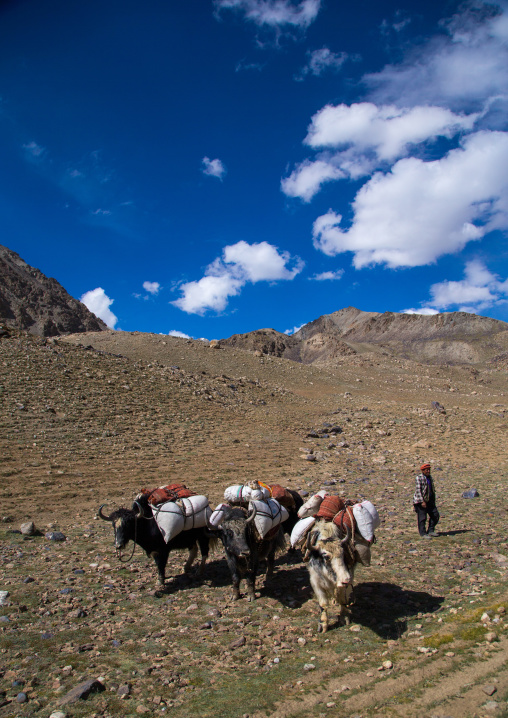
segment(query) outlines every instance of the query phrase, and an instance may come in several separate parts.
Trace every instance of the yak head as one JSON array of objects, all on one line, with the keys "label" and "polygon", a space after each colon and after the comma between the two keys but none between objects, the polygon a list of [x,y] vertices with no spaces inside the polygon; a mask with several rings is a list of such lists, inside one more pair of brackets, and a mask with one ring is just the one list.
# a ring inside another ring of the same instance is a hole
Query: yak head
[{"label": "yak head", "polygon": [[331,573],[334,577],[335,582],[338,589],[345,587],[352,583],[353,579],[352,567],[348,558],[347,545],[351,538],[349,528],[345,537],[341,538],[338,527],[332,522],[324,521],[320,521],[317,530],[313,530],[309,533],[307,541],[307,547],[311,554],[320,559],[327,573]]},{"label": "yak head", "polygon": [[249,559],[251,552],[249,536],[250,528],[250,524],[255,517],[256,513],[255,509],[250,512],[240,507],[226,507],[224,510],[224,517],[219,527],[220,537],[227,553],[234,556],[239,561],[244,562]]},{"label": "yak head", "polygon": [[134,541],[136,536],[136,522],[143,514],[143,509],[136,500],[133,505],[133,509],[120,508],[108,515],[103,514],[102,510],[105,504],[101,505],[98,511],[98,516],[105,521],[111,522],[114,530],[114,545],[117,550],[122,550],[130,540]]}]

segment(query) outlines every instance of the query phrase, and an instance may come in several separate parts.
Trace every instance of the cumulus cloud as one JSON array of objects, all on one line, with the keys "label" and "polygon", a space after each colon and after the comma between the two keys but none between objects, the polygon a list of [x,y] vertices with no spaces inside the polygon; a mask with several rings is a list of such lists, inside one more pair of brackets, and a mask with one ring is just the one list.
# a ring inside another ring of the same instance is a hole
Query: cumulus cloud
[{"label": "cumulus cloud", "polygon": [[402,313],[407,314],[435,315],[439,313],[439,310],[428,307],[424,307],[417,309],[411,308],[413,309],[408,309],[402,310]]},{"label": "cumulus cloud", "polygon": [[161,288],[159,283],[155,282],[145,281],[143,284],[143,288],[149,293],[154,296],[157,295],[160,289]]},{"label": "cumulus cloud", "polygon": [[93,313],[99,318],[103,320],[109,328],[114,329],[118,319],[110,309],[110,307],[114,300],[109,298],[103,289],[99,287],[84,293],[79,300]]},{"label": "cumulus cloud", "polygon": [[305,326],[306,326],[306,323],[303,324],[298,326],[293,327],[292,329],[288,329],[284,331],[284,334],[288,335],[292,335],[296,333]]},{"label": "cumulus cloud", "polygon": [[211,160],[207,157],[202,158],[202,172],[206,175],[215,177],[222,180],[227,171],[223,163],[218,159]]},{"label": "cumulus cloud", "polygon": [[[458,281],[446,281],[432,285],[430,289],[431,299],[428,304],[441,309],[457,306],[463,311],[470,310],[474,307],[473,311],[481,310],[498,303],[508,301],[508,280],[501,281],[498,276],[489,271],[482,261],[474,260],[467,263],[465,269],[465,279]],[[470,305],[466,308],[460,305]]]},{"label": "cumulus cloud", "polygon": [[322,273],[316,274],[309,279],[317,281],[332,281],[341,280],[345,270],[341,269],[336,271],[326,271]]},{"label": "cumulus cloud", "polygon": [[352,145],[360,152],[372,149],[380,160],[392,160],[406,153],[408,146],[421,143],[439,136],[451,137],[463,129],[470,130],[477,118],[476,114],[468,116],[459,115],[440,107],[422,106],[410,108],[400,108],[393,105],[377,106],[371,102],[354,103],[350,106],[343,104],[337,106],[327,105],[314,115],[304,142],[311,147],[334,147]]},{"label": "cumulus cloud", "polygon": [[349,251],[354,253],[353,265],[358,268],[382,263],[392,268],[417,266],[429,264],[444,254],[460,251],[470,240],[479,240],[492,229],[508,229],[508,133],[482,131],[466,137],[460,148],[450,151],[443,159],[427,162],[414,158],[400,159],[387,174],[377,173],[359,190],[353,203],[354,217],[352,224],[348,229],[341,227],[342,217],[331,210],[314,221],[313,234],[315,247],[330,256]]},{"label": "cumulus cloud", "polygon": [[321,6],[321,0],[303,0],[296,2],[289,0],[214,0],[214,5],[218,13],[224,10],[233,10],[243,14],[245,18],[259,26],[267,26],[271,28],[277,28],[288,26],[306,29],[316,18]]},{"label": "cumulus cloud", "polygon": [[182,297],[171,303],[186,312],[203,315],[208,309],[218,312],[224,311],[230,298],[238,295],[247,282],[291,280],[303,269],[303,261],[297,257],[292,258],[288,252],[279,252],[278,248],[265,242],[255,243],[251,245],[244,241],[225,247],[220,258],[218,258],[207,267],[205,275],[199,280],[181,284]]},{"label": "cumulus cloud", "polygon": [[307,63],[295,77],[296,81],[302,81],[307,75],[319,76],[328,71],[338,72],[348,57],[347,53],[335,53],[326,47],[312,51],[307,51]]},{"label": "cumulus cloud", "polygon": [[169,336],[172,336],[182,338],[191,339],[190,335],[187,334],[183,332],[176,330],[170,330],[168,333]]},{"label": "cumulus cloud", "polygon": [[[280,182],[283,193],[309,203],[325,184],[347,179],[363,180],[350,207],[351,220],[342,219],[346,212],[333,207],[315,220],[313,228],[314,247],[330,256],[350,251],[357,269],[381,264],[391,268],[411,267],[434,263],[441,255],[460,252],[470,241],[480,241],[489,231],[508,229],[508,72],[508,16],[506,3],[485,3],[481,1],[463,4],[457,14],[442,24],[440,34],[414,47],[400,64],[386,66],[382,71],[362,78],[367,89],[365,101],[352,104],[326,104],[312,117],[304,141],[311,154]],[[469,308],[482,301],[490,301],[491,285],[471,282],[465,279],[471,295],[462,305]],[[446,286],[446,292],[466,290],[464,284]],[[441,288],[435,300],[445,302],[445,288]]]},{"label": "cumulus cloud", "polygon": [[336,167],[332,163],[322,160],[317,160],[313,162],[307,161],[302,163],[294,170],[290,176],[281,180],[281,188],[285,195],[289,197],[296,197],[300,198],[306,202],[310,202],[314,195],[321,189],[322,185],[333,180],[341,179],[347,176],[344,171]]}]

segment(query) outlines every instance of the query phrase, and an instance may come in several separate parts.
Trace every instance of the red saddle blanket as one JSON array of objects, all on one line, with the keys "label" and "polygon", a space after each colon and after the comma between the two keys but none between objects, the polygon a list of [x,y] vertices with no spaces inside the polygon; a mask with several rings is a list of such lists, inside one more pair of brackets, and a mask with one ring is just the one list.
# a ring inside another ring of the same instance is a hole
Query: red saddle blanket
[{"label": "red saddle blanket", "polygon": [[179,483],[175,483],[173,484],[157,488],[152,490],[142,489],[142,494],[148,496],[148,502],[153,505],[158,505],[170,501],[175,501],[179,499],[188,498],[197,494],[189,489],[184,485]]},{"label": "red saddle blanket", "polygon": [[294,498],[290,492],[285,488],[280,485],[275,484],[270,487],[271,493],[272,498],[276,500],[283,506],[287,509],[295,509],[296,507]]},{"label": "red saddle blanket", "polygon": [[314,515],[317,518],[322,518],[328,521],[332,521],[340,528],[356,530],[356,523],[351,508],[347,507],[343,499],[337,496],[328,496],[322,500],[318,513]]}]

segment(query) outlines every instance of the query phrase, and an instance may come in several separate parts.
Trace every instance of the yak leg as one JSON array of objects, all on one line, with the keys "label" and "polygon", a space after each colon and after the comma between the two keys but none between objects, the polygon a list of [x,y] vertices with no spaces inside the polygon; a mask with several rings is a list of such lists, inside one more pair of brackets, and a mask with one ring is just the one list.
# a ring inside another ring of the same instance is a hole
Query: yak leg
[{"label": "yak leg", "polygon": [[351,588],[349,584],[348,586],[337,588],[337,602],[339,606],[339,621],[343,616],[346,627],[350,625],[350,611],[348,607],[349,600],[349,596],[351,592]]},{"label": "yak leg", "polygon": [[209,543],[208,539],[203,539],[198,539],[199,548],[201,556],[199,567],[197,572],[198,576],[202,576],[204,572],[204,568],[208,557],[209,547]]},{"label": "yak leg", "polygon": [[310,575],[310,582],[321,610],[320,619],[318,625],[318,632],[326,632],[328,629],[328,602],[329,604],[328,596],[319,581],[318,577],[312,572]]},{"label": "yak leg", "polygon": [[167,557],[163,555],[156,551],[152,551],[150,555],[154,560],[156,564],[158,572],[158,584],[163,586],[165,582],[165,569],[167,561]]},{"label": "yak leg", "polygon": [[276,549],[275,543],[274,542],[267,556],[267,564],[266,579],[270,579],[273,576],[274,570],[275,555]]},{"label": "yak leg", "polygon": [[258,570],[259,566],[259,556],[256,552],[251,557],[250,561],[251,565],[245,576],[247,587],[248,601],[251,602],[255,600],[255,583]]},{"label": "yak leg", "polygon": [[239,588],[241,579],[238,570],[237,563],[234,557],[231,557],[227,551],[226,554],[226,558],[231,575],[233,587],[232,600],[238,600],[240,597],[240,592]]},{"label": "yak leg", "polygon": [[196,542],[193,547],[189,549],[189,554],[186,562],[184,566],[184,573],[186,574],[190,573],[191,568],[193,563],[196,558],[198,551],[198,547]]}]

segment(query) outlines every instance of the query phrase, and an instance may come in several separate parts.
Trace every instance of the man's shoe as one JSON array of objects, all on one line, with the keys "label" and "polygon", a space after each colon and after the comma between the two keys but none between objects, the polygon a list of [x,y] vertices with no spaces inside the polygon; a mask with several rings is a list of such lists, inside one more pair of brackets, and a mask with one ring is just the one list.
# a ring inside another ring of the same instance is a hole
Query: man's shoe
[{"label": "man's shoe", "polygon": [[432,537],[436,537],[440,535],[434,530],[429,530],[428,534],[427,535]]},{"label": "man's shoe", "polygon": [[432,535],[430,534],[425,534],[421,535],[421,538],[424,539],[431,539],[432,537]]}]

